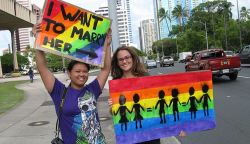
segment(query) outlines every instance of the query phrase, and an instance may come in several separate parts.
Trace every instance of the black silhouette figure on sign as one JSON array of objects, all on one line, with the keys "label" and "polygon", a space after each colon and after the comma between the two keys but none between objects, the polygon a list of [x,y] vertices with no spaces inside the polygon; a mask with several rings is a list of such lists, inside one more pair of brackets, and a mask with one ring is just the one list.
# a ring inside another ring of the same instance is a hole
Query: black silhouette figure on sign
[{"label": "black silhouette figure on sign", "polygon": [[142,109],[144,112],[144,108],[138,103],[140,99],[139,95],[138,94],[134,94],[133,99],[134,103],[131,111],[132,114],[133,110],[135,111],[135,115],[134,120],[136,123],[136,129],[138,129],[138,121],[140,125],[140,128],[142,128],[141,120],[142,122],[143,118],[140,113],[140,109]]},{"label": "black silhouette figure on sign", "polygon": [[188,104],[190,100],[190,106],[189,110],[191,113],[191,119],[193,119],[193,113],[194,115],[194,119],[196,119],[196,115],[197,107],[196,103],[200,103],[199,102],[194,95],[195,90],[192,86],[191,88],[190,86],[189,91],[190,96],[187,102],[187,104]]},{"label": "black silhouette figure on sign", "polygon": [[166,93],[162,90],[160,90],[159,93],[159,99],[155,107],[156,110],[159,104],[160,106],[159,112],[160,120],[161,125],[162,123],[166,123],[165,112],[164,108],[164,104],[165,104],[167,108],[168,106],[164,98],[165,94]]},{"label": "black silhouette figure on sign", "polygon": [[178,103],[181,105],[180,100],[179,102],[178,96],[179,92],[178,89],[174,88],[173,90],[172,88],[172,98],[170,102],[169,107],[170,107],[173,102],[173,107],[174,121],[176,121],[176,115],[179,122],[179,116]]},{"label": "black silhouette figure on sign", "polygon": [[200,101],[201,103],[203,98],[203,104],[204,116],[209,116],[209,111],[208,100],[210,100],[211,102],[211,100],[208,94],[207,93],[209,89],[208,85],[206,84],[205,83],[202,87],[202,90],[204,94],[203,95],[200,99]]},{"label": "black silhouette figure on sign", "polygon": [[126,111],[130,112],[126,106],[125,107],[126,100],[125,96],[121,95],[119,98],[119,102],[120,106],[116,113],[113,114],[115,115],[119,114],[117,113],[120,112],[120,118],[119,123],[121,123],[121,131],[123,131],[123,125],[125,125],[125,132],[127,129],[127,124],[128,120],[126,115]]}]

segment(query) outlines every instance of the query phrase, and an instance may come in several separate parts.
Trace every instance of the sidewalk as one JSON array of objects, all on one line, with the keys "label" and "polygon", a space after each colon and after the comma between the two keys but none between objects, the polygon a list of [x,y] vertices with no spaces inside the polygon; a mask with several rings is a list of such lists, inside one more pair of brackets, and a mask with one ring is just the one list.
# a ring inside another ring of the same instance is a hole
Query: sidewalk
[{"label": "sidewalk", "polygon": [[[25,98],[24,102],[19,105],[14,109],[0,116],[0,144],[13,144],[11,143],[26,144],[32,143],[41,144],[49,144],[52,139],[53,139],[56,119],[53,103],[44,86],[41,80],[39,75],[36,75],[33,83],[28,82],[24,84],[16,86],[20,89],[25,90]],[[98,105],[99,115],[101,122],[102,129],[106,138],[107,144],[115,144],[115,141],[113,127],[113,123],[111,119],[111,115],[109,113],[109,107],[107,102],[108,96],[108,87],[107,82],[104,89],[98,101]],[[162,144],[181,144],[175,137],[170,137],[172,138],[162,139]],[[22,80],[29,80],[29,76],[21,76],[23,77],[13,78],[0,79],[0,83],[4,82]],[[54,74],[57,78],[66,84],[68,83],[66,80],[65,74],[61,73],[62,74]],[[92,81],[96,76],[89,76],[88,82]]]}]

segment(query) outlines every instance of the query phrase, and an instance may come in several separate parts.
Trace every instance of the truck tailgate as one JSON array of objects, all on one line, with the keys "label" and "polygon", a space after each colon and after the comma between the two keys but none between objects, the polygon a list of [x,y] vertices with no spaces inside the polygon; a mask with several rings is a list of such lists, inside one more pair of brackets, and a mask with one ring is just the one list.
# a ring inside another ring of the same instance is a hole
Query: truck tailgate
[{"label": "truck tailgate", "polygon": [[240,66],[240,61],[239,57],[235,56],[237,57],[226,57],[213,59],[209,60],[209,64],[211,68],[211,70],[217,70],[226,69],[235,68],[239,68]]}]

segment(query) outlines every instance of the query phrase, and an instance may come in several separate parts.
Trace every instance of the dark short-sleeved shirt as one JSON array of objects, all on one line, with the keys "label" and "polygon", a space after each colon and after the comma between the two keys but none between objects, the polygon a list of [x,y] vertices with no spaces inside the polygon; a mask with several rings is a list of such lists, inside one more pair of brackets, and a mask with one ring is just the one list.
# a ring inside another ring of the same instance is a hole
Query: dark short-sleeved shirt
[{"label": "dark short-sleeved shirt", "polygon": [[[76,144],[80,143],[103,144],[105,143],[105,139],[102,133],[96,106],[97,106],[97,100],[101,93],[101,88],[96,78],[94,81],[85,86],[81,90],[77,90],[69,86],[66,93],[64,105],[62,111],[60,115],[60,128],[63,140],[65,144]],[[55,105],[56,112],[58,113],[65,85],[56,79],[53,90],[50,94]]]}]

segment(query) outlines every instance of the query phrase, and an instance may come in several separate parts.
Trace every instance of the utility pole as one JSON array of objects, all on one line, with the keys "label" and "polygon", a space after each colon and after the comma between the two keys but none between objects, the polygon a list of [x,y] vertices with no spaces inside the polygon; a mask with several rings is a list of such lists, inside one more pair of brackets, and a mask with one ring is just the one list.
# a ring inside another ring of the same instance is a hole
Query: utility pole
[{"label": "utility pole", "polygon": [[206,37],[206,41],[207,51],[208,49],[208,41],[207,30],[207,26],[205,21],[205,25]]},{"label": "utility pole", "polygon": [[161,44],[162,52],[162,56],[164,56],[163,45],[163,40],[161,40]]},{"label": "utility pole", "polygon": [[1,57],[0,58],[0,78],[4,77],[3,76],[2,70]]},{"label": "utility pole", "polygon": [[238,20],[239,33],[240,45],[240,49],[242,49],[242,39],[241,26],[240,18],[239,13],[239,9],[238,0],[237,1],[237,6]]},{"label": "utility pole", "polygon": [[176,46],[177,54],[177,58],[179,55],[178,44],[177,39],[177,35],[176,37]]},{"label": "utility pole", "polygon": [[209,46],[208,45],[208,40],[207,27],[207,23],[205,21],[204,23],[200,21],[195,21],[198,22],[204,25],[205,29],[205,33],[206,45],[207,51],[208,49]]}]

